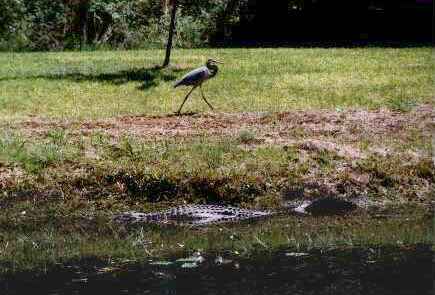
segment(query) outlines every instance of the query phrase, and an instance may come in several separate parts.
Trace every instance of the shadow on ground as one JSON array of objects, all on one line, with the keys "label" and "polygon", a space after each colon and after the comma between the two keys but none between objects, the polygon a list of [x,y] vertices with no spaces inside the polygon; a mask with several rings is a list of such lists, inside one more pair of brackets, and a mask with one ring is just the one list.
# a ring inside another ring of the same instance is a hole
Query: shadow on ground
[{"label": "shadow on ground", "polygon": [[113,84],[120,85],[130,82],[143,82],[138,88],[140,90],[146,90],[152,87],[158,86],[160,82],[164,82],[173,81],[180,77],[180,72],[186,72],[190,69],[182,69],[170,67],[152,66],[154,67],[145,68],[122,70],[117,72],[101,73],[92,73],[70,72],[49,73],[41,75],[27,76],[21,76],[7,77],[0,80],[36,79],[39,78],[53,80],[70,80],[75,82],[94,81]]}]

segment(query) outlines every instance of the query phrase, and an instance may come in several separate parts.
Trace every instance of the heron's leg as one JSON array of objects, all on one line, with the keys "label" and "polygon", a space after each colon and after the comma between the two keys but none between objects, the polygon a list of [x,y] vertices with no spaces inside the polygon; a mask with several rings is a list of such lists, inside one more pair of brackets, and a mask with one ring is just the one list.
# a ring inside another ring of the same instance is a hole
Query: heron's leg
[{"label": "heron's leg", "polygon": [[180,114],[182,108],[190,95],[193,91],[194,90],[198,87],[196,86],[194,86],[188,93],[185,98],[179,109],[179,110],[175,113]]},{"label": "heron's leg", "polygon": [[204,95],[202,88],[202,84],[200,84],[200,88],[203,100],[207,103],[211,110],[214,110],[213,106],[207,101]]}]

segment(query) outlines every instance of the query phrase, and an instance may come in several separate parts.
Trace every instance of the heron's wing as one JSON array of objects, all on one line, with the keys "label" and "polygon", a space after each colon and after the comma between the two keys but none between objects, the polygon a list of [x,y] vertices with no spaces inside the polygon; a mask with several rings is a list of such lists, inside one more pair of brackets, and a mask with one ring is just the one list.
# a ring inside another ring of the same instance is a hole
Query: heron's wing
[{"label": "heron's wing", "polygon": [[207,67],[203,66],[192,71],[183,76],[180,80],[175,83],[174,87],[176,87],[182,85],[195,85],[207,78],[209,75],[209,71]]}]

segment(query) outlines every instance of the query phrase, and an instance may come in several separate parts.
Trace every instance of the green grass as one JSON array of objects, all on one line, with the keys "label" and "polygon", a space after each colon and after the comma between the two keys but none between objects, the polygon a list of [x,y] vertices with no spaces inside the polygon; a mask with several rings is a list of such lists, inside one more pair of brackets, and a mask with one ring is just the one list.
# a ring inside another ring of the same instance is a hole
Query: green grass
[{"label": "green grass", "polygon": [[[206,85],[205,89],[213,105],[220,111],[230,112],[251,111],[281,111],[293,109],[362,107],[369,108],[389,107],[394,109],[407,110],[415,104],[432,101],[434,86],[433,73],[435,69],[430,48],[412,48],[396,49],[374,48],[348,49],[207,49],[175,50],[173,56],[173,68],[158,70],[154,66],[160,64],[164,52],[158,50],[43,53],[0,53],[0,117],[6,120],[31,116],[74,118],[97,118],[128,114],[158,114],[175,112],[187,90],[172,88],[173,82],[189,70],[203,64],[208,56],[225,61],[217,77]],[[206,111],[207,107],[195,94],[187,104],[185,111]]]},{"label": "green grass", "polygon": [[[46,137],[26,139],[16,134],[4,134],[0,140],[0,164],[10,172],[3,174],[3,197],[0,196],[0,204],[20,204],[17,195],[22,195],[24,199],[41,199],[41,206],[54,206],[60,215],[102,211],[149,210],[149,202],[166,201],[173,204],[181,201],[196,202],[217,202],[249,206],[278,207],[287,192],[301,187],[306,198],[320,197],[326,194],[339,194],[347,198],[364,194],[374,200],[401,202],[429,202],[434,179],[433,164],[428,156],[417,160],[412,160],[401,153],[385,157],[370,153],[367,158],[355,159],[342,157],[331,151],[305,151],[298,149],[298,144],[287,146],[260,146],[248,149],[240,141],[240,137],[215,139],[201,137],[182,140],[172,139],[157,141],[150,141],[134,137],[124,137],[114,142],[107,136],[96,133],[83,138],[53,130]],[[53,192],[64,195],[61,203],[54,199],[47,203],[42,201]],[[25,202],[14,211],[31,210],[35,204],[31,202]],[[368,181],[362,184],[354,179],[360,175],[366,175]]]},{"label": "green grass", "polygon": [[77,156],[78,150],[77,148],[66,144],[64,131],[52,130],[47,135],[47,140],[44,141],[34,142],[30,144],[23,138],[7,133],[3,133],[0,139],[0,163],[12,166],[17,165],[21,167],[26,171],[30,173],[37,173],[55,163],[62,163]]}]

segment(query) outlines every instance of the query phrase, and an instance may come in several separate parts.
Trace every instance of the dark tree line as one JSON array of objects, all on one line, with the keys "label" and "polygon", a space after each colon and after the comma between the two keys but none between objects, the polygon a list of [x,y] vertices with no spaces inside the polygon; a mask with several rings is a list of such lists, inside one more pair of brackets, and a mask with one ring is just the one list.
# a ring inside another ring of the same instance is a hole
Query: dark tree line
[{"label": "dark tree line", "polygon": [[167,43],[169,35],[172,34],[173,46],[180,47],[247,45],[316,42],[330,42],[334,44],[350,42],[393,41],[427,42],[431,40],[432,18],[432,0],[222,0],[177,0],[175,17],[171,18],[173,0],[1,0],[0,5],[0,49],[13,50],[58,50],[80,48],[108,47],[115,48],[164,47]]},{"label": "dark tree line", "polygon": [[247,11],[242,16],[236,32],[233,33],[233,41],[250,43],[263,42],[278,43],[329,42],[333,45],[339,43],[343,44],[375,42],[430,42],[432,37],[432,0],[354,0],[350,1],[342,0],[275,0],[273,5],[269,5],[270,1],[260,0],[249,0]]}]

